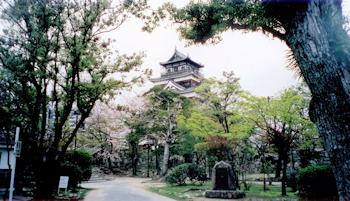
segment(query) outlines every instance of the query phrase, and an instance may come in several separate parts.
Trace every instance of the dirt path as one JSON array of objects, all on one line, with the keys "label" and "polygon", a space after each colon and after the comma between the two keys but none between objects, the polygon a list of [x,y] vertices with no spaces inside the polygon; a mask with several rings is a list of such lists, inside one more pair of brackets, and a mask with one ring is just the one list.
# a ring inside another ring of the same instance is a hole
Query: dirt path
[{"label": "dirt path", "polygon": [[119,177],[114,180],[110,181],[95,183],[83,183],[81,187],[95,189],[86,194],[84,201],[175,201],[175,200],[168,198],[152,192],[150,192],[146,189],[148,185],[153,185],[150,183],[144,183],[150,180],[139,178]]}]

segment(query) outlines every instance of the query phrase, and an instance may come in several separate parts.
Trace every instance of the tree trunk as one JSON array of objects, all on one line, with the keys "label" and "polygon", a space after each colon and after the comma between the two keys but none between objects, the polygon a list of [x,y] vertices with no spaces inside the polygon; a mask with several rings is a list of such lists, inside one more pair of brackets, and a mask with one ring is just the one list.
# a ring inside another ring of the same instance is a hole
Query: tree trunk
[{"label": "tree trunk", "polygon": [[162,171],[162,176],[165,176],[168,170],[168,165],[170,154],[169,145],[170,141],[169,141],[173,136],[173,129],[175,125],[174,123],[173,125],[173,117],[170,111],[170,106],[168,101],[167,103],[167,107],[168,117],[167,122],[168,124],[167,131],[165,139],[164,148],[163,158]]},{"label": "tree trunk", "polygon": [[170,158],[169,146],[168,142],[165,142],[164,147],[163,163],[162,166],[162,176],[165,176],[167,172],[168,168],[169,156]]},{"label": "tree trunk", "polygon": [[266,183],[266,175],[264,172],[263,177],[264,175],[263,180],[263,191],[265,192],[267,190]]},{"label": "tree trunk", "polygon": [[54,194],[57,189],[59,180],[59,169],[60,165],[58,161],[56,160],[52,154],[49,154],[46,161],[40,164],[40,168],[37,170],[36,175],[36,188],[35,197],[38,198],[52,198]]},{"label": "tree trunk", "polygon": [[288,185],[291,187],[293,192],[296,192],[297,190],[297,171],[295,167],[295,163],[294,154],[293,148],[290,152],[291,154],[289,155],[291,155],[290,159],[291,163],[291,170],[288,181]]},{"label": "tree trunk", "polygon": [[280,154],[278,154],[278,158],[276,162],[275,177],[276,178],[280,178],[280,176],[282,168],[282,162]]},{"label": "tree trunk", "polygon": [[310,105],[310,115],[311,119],[316,125],[322,139],[324,147],[330,158],[337,185],[340,200],[350,200],[350,119],[350,40],[348,35],[343,28],[343,22],[341,10],[341,1],[323,0],[314,0],[309,3],[307,10],[296,14],[294,18],[285,23],[287,43],[292,50],[303,76],[309,87],[312,93],[312,99]]},{"label": "tree trunk", "polygon": [[136,142],[132,142],[131,144],[130,142],[132,151],[131,154],[131,159],[132,171],[132,175],[135,176],[137,175],[137,171],[138,159],[138,155],[137,144]]},{"label": "tree trunk", "polygon": [[283,157],[285,158],[282,160],[283,165],[282,170],[282,179],[281,183],[282,182],[281,186],[282,196],[286,196],[287,194],[286,190],[287,174],[287,166],[288,162],[287,157]]},{"label": "tree trunk", "polygon": [[150,171],[150,146],[148,146],[147,149],[147,177],[151,176],[150,175],[149,173]]},{"label": "tree trunk", "polygon": [[[159,175],[160,175],[161,169],[160,171],[159,156],[159,152],[158,148],[157,148],[156,147],[155,156],[155,160],[156,174]],[[158,144],[157,146],[158,147]]]}]

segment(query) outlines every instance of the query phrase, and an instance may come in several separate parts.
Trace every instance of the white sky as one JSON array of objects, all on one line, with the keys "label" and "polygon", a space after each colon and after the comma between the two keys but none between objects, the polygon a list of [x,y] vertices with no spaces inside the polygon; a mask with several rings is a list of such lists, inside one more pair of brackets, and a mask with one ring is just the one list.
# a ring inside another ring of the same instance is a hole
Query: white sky
[{"label": "white sky", "polygon": [[[144,61],[143,67],[152,69],[153,73],[152,77],[160,77],[161,67],[158,62],[165,61],[171,57],[174,51],[175,47],[181,52],[190,56],[193,60],[206,66],[201,70],[205,77],[220,77],[224,71],[234,71],[236,76],[240,77],[240,81],[242,88],[251,92],[252,94],[260,96],[270,96],[298,82],[294,73],[286,68],[287,64],[286,56],[288,49],[284,43],[277,39],[270,38],[260,33],[243,33],[239,31],[228,31],[221,35],[223,39],[219,44],[213,45],[198,45],[186,47],[185,42],[180,40],[179,36],[175,28],[170,25],[156,28],[152,33],[141,32],[142,22],[132,19],[110,35],[116,40],[116,48],[123,53],[129,53],[142,51],[146,53],[146,57]],[[145,92],[153,85],[148,81],[145,86],[141,88],[134,88],[132,92],[124,94],[125,97],[135,94],[139,94]],[[344,0],[343,6],[344,12],[349,18],[350,4],[350,0]],[[157,0],[149,0],[150,5],[155,8],[167,1]],[[189,0],[172,0],[171,2],[179,6],[184,6]]]}]

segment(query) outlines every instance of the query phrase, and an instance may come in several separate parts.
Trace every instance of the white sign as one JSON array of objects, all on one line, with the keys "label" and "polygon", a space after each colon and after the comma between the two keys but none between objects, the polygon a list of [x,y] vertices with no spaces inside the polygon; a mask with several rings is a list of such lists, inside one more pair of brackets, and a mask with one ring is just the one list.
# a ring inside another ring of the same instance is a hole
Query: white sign
[{"label": "white sign", "polygon": [[60,176],[59,185],[58,189],[59,188],[62,188],[67,189],[68,185],[69,177],[67,176]]}]

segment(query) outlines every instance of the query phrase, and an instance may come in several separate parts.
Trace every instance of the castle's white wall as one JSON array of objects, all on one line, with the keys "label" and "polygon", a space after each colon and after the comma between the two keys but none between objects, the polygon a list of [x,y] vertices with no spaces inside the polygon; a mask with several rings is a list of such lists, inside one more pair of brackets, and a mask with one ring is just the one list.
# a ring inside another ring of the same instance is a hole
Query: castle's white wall
[{"label": "castle's white wall", "polygon": [[[6,148],[0,147],[0,169],[9,169],[8,164],[8,150],[7,152]],[[10,156],[10,164],[13,164],[15,159],[13,150],[11,147]]]}]

